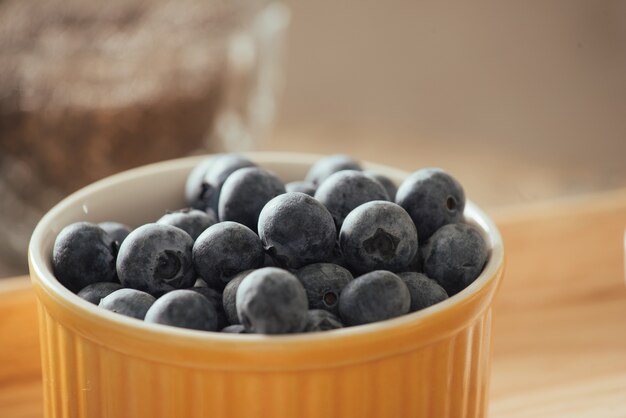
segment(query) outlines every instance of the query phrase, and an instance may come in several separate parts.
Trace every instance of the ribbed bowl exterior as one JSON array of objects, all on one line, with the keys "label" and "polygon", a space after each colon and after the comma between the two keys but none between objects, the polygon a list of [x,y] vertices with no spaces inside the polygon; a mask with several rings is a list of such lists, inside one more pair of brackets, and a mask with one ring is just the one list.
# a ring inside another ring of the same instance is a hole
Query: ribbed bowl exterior
[{"label": "ribbed bowl exterior", "polygon": [[[71,213],[67,219],[56,213],[57,225],[49,218],[45,227],[53,231],[35,231],[30,251],[31,275],[38,298],[46,418],[72,417],[99,418],[125,417],[330,418],[481,418],[486,416],[491,356],[492,302],[503,273],[503,261],[501,241],[491,222],[475,208],[471,219],[483,228],[492,245],[491,260],[480,279],[459,295],[426,310],[388,321],[326,333],[273,337],[205,333],[153,325],[101,311],[62,288],[51,276],[49,263],[45,260],[58,229],[79,212]],[[298,178],[302,175],[285,169],[279,162],[271,168],[283,176]],[[181,159],[180,176],[171,175],[178,184],[193,164]],[[85,196],[98,191],[97,187],[87,191]],[[265,154],[260,159],[275,160]]]}]

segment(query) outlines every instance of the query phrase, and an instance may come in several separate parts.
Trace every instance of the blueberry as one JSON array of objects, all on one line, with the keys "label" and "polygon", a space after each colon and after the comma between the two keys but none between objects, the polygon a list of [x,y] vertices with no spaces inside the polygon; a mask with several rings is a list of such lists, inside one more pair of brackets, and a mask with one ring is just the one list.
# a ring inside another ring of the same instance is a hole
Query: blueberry
[{"label": "blueberry", "polygon": [[199,288],[208,287],[207,283],[202,279],[201,278],[197,278],[193,286],[194,287]]},{"label": "blueberry", "polygon": [[362,169],[359,163],[351,157],[346,155],[339,154],[326,157],[319,160],[311,167],[304,180],[311,183],[316,186],[320,185],[323,182],[331,175],[339,171],[346,170],[350,170],[361,171]]},{"label": "blueberry", "polygon": [[221,332],[227,333],[238,334],[247,334],[247,333],[243,325],[239,324],[234,324],[236,325],[230,325],[226,327],[222,328]]},{"label": "blueberry", "polygon": [[121,245],[117,261],[117,273],[123,286],[145,291],[157,297],[172,290],[191,287],[195,281],[196,277],[192,263],[192,255],[193,239],[184,231],[174,226],[151,223],[139,227],[132,232]]},{"label": "blueberry", "polygon": [[202,189],[203,187],[202,199],[206,204],[205,208],[210,208],[219,216],[218,206],[221,190],[224,183],[230,175],[241,168],[252,167],[256,165],[246,158],[236,154],[223,154],[225,155],[216,156],[206,172],[203,180]]},{"label": "blueberry", "polygon": [[352,271],[360,273],[376,270],[405,271],[415,257],[418,247],[418,238],[415,226],[407,212],[400,206],[391,202],[375,201],[363,204],[352,211],[346,218],[340,232],[339,240],[343,256]]},{"label": "blueberry", "polygon": [[263,267],[280,267],[277,263],[270,255],[266,253],[264,257],[264,260]]},{"label": "blueberry", "polygon": [[116,222],[102,222],[97,225],[104,230],[108,234],[112,237],[114,241],[117,241],[119,247],[124,240],[133,229],[124,224]]},{"label": "blueberry", "polygon": [[266,251],[282,266],[294,269],[313,263],[328,261],[332,254],[336,236],[336,229],[332,217],[326,208],[314,198],[305,194],[296,192],[282,194],[271,200],[263,209],[259,217],[258,231]]},{"label": "blueberry", "polygon": [[112,282],[116,280],[115,266],[117,250],[117,245],[112,237],[107,234],[104,230],[95,224],[84,222],[79,222],[64,227],[57,236],[54,244],[52,258],[54,274],[61,284],[75,293],[92,283],[103,282]]},{"label": "blueberry", "polygon": [[168,212],[157,221],[158,224],[170,225],[181,229],[189,234],[194,241],[195,241],[200,234],[209,227],[213,225],[217,222],[215,216],[212,211],[207,212],[195,209],[180,209],[182,210]]},{"label": "blueberry", "polygon": [[259,238],[252,230],[245,226],[234,222],[221,222],[210,227],[199,236],[193,247],[193,261],[197,272],[206,282],[210,287],[221,290],[233,276],[242,271],[260,267],[264,260],[264,253],[262,244]]},{"label": "blueberry", "polygon": [[434,280],[429,278],[423,274],[414,272],[406,272],[398,274],[398,275],[408,287],[411,298],[411,302],[410,313],[431,306],[448,298],[448,295],[444,289]]},{"label": "blueberry", "polygon": [[187,178],[185,186],[185,200],[188,206],[196,209],[203,210],[207,209],[206,195],[207,193],[207,186],[204,181],[204,178],[208,170],[212,164],[215,157],[210,157],[199,163],[191,172]]},{"label": "blueberry", "polygon": [[425,246],[425,244],[422,244],[418,246],[418,251],[417,251],[415,256],[407,268],[407,271],[414,272],[423,272],[423,257]]},{"label": "blueberry", "polygon": [[230,324],[229,323],[222,303],[223,296],[222,293],[216,290],[206,287],[195,287],[195,286],[188,289],[198,293],[202,295],[208,299],[213,305],[216,311],[217,317],[217,329],[221,329]]},{"label": "blueberry", "polygon": [[239,318],[237,315],[236,300],[237,291],[244,278],[254,270],[247,270],[238,274],[230,280],[224,289],[222,297],[222,302],[228,323],[233,325],[240,324]]},{"label": "blueberry", "polygon": [[481,273],[488,257],[488,250],[484,240],[476,228],[466,224],[449,224],[436,231],[426,244],[424,251],[424,273],[429,277],[436,280],[447,292],[451,296],[461,291],[475,280]]},{"label": "blueberry", "polygon": [[409,266],[408,271],[419,272],[424,273],[424,258],[427,247],[428,241],[423,242],[418,246],[418,250],[416,255],[414,259]]},{"label": "blueberry", "polygon": [[398,276],[388,271],[378,270],[363,275],[354,279],[343,289],[340,300],[339,307],[340,314],[344,324],[350,326],[370,323],[400,316],[409,312],[411,300],[408,288]]},{"label": "blueberry", "polygon": [[94,283],[87,286],[78,292],[77,295],[83,299],[93,304],[98,305],[102,299],[117,290],[123,289],[122,288],[121,284],[113,282],[101,282],[97,283]]},{"label": "blueberry", "polygon": [[342,290],[353,278],[350,272],[339,265],[327,263],[316,263],[304,267],[300,269],[295,273],[298,278],[307,292],[307,296],[310,309],[323,309],[339,316],[339,299]]},{"label": "blueberry", "polygon": [[306,327],[308,306],[306,292],[299,280],[292,274],[285,270],[269,267],[257,270],[249,274],[242,282],[237,290],[236,303],[238,316],[242,324],[248,332],[267,334],[277,334],[301,332]]},{"label": "blueberry", "polygon": [[389,197],[383,186],[377,181],[360,172],[354,171],[340,171],[327,178],[318,188],[315,194],[316,199],[326,206],[333,218],[337,229],[340,229],[346,216],[354,209],[364,203],[377,200],[388,201]]},{"label": "blueberry", "polygon": [[328,259],[329,263],[330,263],[338,265],[347,269],[348,267],[344,257],[338,241],[337,241],[333,247],[333,251],[329,260]]},{"label": "blueberry", "polygon": [[431,169],[418,170],[408,177],[400,186],[396,195],[396,202],[408,212],[416,226],[419,238],[424,242],[438,229],[446,224],[462,222],[465,203],[465,196],[462,186],[452,177],[441,169]]},{"label": "blueberry", "polygon": [[111,293],[100,301],[98,306],[107,310],[127,316],[142,320],[143,320],[150,307],[154,304],[156,299],[151,295],[145,292],[134,289],[120,289]]},{"label": "blueberry", "polygon": [[248,227],[256,232],[259,214],[267,202],[273,198],[285,192],[285,187],[280,179],[267,170],[256,167],[249,167],[240,169],[231,174],[223,184],[220,195],[218,209],[220,221],[232,221],[240,223]]},{"label": "blueberry", "polygon": [[160,297],[152,306],[148,311],[145,317],[145,322],[155,323],[196,330],[213,331],[217,331],[217,313],[213,304],[206,298],[200,294],[194,291],[182,289],[172,291]]},{"label": "blueberry", "polygon": [[397,187],[391,179],[384,175],[377,173],[373,171],[365,171],[364,173],[370,177],[378,181],[385,189],[391,201],[394,201],[397,191]]},{"label": "blueberry", "polygon": [[325,310],[319,309],[314,309],[307,312],[307,322],[305,327],[304,332],[311,332],[326,331],[334,329],[342,328],[343,325],[337,316],[332,313]]},{"label": "blueberry", "polygon": [[314,196],[316,189],[316,187],[313,183],[304,181],[295,181],[286,184],[285,187],[287,192],[299,192],[307,194],[311,196]]}]

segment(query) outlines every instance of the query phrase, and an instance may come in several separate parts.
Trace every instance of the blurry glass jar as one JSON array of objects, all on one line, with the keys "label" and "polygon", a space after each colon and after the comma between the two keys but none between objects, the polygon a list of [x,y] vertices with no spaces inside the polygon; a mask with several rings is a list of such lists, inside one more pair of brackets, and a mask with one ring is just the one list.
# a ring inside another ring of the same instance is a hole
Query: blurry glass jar
[{"label": "blurry glass jar", "polygon": [[87,0],[5,0],[0,3],[0,232],[0,277],[3,265],[12,261],[25,269],[27,243],[33,227],[45,210],[69,193],[93,181],[119,171],[144,164],[196,152],[221,150],[236,151],[251,148],[258,139],[267,134],[273,119],[276,95],[281,85],[282,44],[289,19],[289,12],[282,3],[264,0]]}]

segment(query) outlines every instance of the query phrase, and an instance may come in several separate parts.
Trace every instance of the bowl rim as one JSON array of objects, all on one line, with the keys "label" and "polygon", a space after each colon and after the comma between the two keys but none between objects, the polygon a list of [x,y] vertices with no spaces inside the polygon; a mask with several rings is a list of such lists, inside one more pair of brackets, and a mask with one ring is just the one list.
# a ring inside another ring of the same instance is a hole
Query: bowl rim
[{"label": "bowl rim", "polygon": [[[119,184],[138,177],[147,177],[161,170],[191,169],[199,162],[216,154],[209,154],[158,162],[118,173],[93,183],[67,196],[44,215],[35,228],[29,244],[29,261],[31,280],[38,283],[43,291],[57,302],[80,314],[138,335],[146,336],[150,333],[151,340],[217,344],[221,342],[254,348],[286,350],[292,348],[308,347],[315,342],[338,343],[356,337],[372,337],[384,330],[398,329],[427,321],[433,316],[467,303],[492,282],[500,279],[504,262],[504,247],[501,235],[493,220],[471,201],[467,200],[464,214],[466,219],[478,226],[487,239],[490,255],[486,265],[478,278],[464,290],[442,302],[421,310],[383,321],[324,332],[280,335],[233,334],[186,329],[150,323],[106,311],[80,298],[61,284],[47,266],[43,249],[46,236],[52,233],[51,224],[59,215],[85,198],[108,186]],[[326,155],[292,152],[252,152],[240,153],[261,165],[267,163],[309,165]],[[410,172],[383,165],[362,161],[364,169],[377,170],[401,178],[407,177]]]}]

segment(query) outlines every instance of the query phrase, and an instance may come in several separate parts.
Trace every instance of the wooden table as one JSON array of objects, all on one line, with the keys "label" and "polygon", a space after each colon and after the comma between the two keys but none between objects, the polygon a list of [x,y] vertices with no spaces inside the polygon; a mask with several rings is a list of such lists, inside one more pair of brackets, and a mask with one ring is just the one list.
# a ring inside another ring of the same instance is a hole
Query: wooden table
[{"label": "wooden table", "polygon": [[[624,231],[626,227],[626,190],[605,194],[543,203],[535,206],[492,212],[503,233],[508,257],[508,268],[497,302],[495,318],[495,343],[490,417],[495,418],[609,418],[626,417],[626,291],[624,281]],[[42,417],[42,406],[35,300],[26,278],[0,280],[0,417]]]}]

